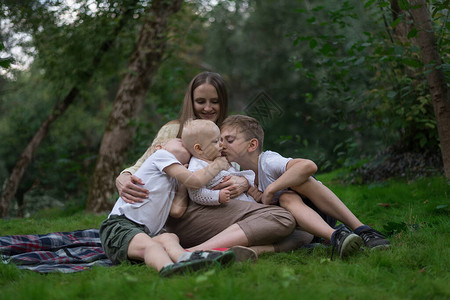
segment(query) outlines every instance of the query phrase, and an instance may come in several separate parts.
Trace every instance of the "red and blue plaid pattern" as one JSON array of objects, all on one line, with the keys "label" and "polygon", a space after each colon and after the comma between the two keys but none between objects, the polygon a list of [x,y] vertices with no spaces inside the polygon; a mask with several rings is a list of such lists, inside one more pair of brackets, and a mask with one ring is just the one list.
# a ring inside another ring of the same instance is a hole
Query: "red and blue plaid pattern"
[{"label": "red and blue plaid pattern", "polygon": [[89,269],[94,266],[111,266],[112,262],[107,258],[101,246],[98,228],[68,232],[58,232],[40,235],[13,235],[0,237],[0,256],[2,263],[12,263],[21,269],[26,269],[42,273],[57,272],[68,273],[77,272]]}]

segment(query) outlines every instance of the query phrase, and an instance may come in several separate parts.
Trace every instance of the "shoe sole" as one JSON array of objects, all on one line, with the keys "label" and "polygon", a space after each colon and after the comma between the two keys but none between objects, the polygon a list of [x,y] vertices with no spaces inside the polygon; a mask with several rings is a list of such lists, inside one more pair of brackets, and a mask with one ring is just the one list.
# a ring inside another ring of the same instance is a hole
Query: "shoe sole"
[{"label": "shoe sole", "polygon": [[204,269],[208,269],[213,267],[217,265],[217,263],[211,260],[201,259],[203,260],[194,260],[186,262],[170,269],[160,274],[161,277],[168,277],[176,275],[178,275],[190,272],[195,272]]},{"label": "shoe sole", "polygon": [[215,262],[219,264],[223,267],[226,267],[231,265],[235,262],[236,258],[236,257],[235,253],[229,250],[227,250],[221,256],[214,259],[212,260]]},{"label": "shoe sole", "polygon": [[242,246],[234,246],[229,249],[235,254],[236,260],[236,262],[242,262],[247,261],[256,262],[258,258],[258,256],[256,252],[250,248]]},{"label": "shoe sole", "polygon": [[384,250],[390,248],[390,244],[383,244],[385,245],[380,245],[370,248],[371,251],[382,250]]},{"label": "shoe sole", "polygon": [[354,234],[351,234],[347,236],[347,237],[344,241],[341,248],[340,255],[341,258],[349,255],[357,251],[359,251],[363,244],[363,242],[362,238],[358,235]]}]

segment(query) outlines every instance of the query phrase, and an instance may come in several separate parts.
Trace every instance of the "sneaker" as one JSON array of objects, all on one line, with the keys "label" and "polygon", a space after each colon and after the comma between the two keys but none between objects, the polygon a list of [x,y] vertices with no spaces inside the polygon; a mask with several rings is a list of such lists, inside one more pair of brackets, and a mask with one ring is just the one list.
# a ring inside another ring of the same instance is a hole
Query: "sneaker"
[{"label": "sneaker", "polygon": [[191,256],[190,259],[194,260],[197,259],[204,259],[215,262],[220,265],[225,267],[230,265],[233,264],[236,259],[235,255],[231,250],[221,251],[203,250],[205,251],[194,251]]},{"label": "sneaker", "polygon": [[372,250],[377,249],[385,249],[390,247],[390,243],[383,234],[374,229],[373,229],[369,227],[365,229],[364,229],[360,232],[358,232],[359,235],[363,240],[366,247]]},{"label": "sneaker", "polygon": [[248,247],[240,246],[234,246],[229,249],[235,254],[236,260],[236,262],[242,262],[247,261],[256,262],[258,258],[258,256],[256,252],[252,249]]},{"label": "sneaker", "polygon": [[174,275],[183,274],[189,272],[194,272],[203,269],[214,267],[217,263],[213,261],[205,259],[190,259],[183,261],[165,266],[158,272],[161,277],[169,277]]},{"label": "sneaker", "polygon": [[363,241],[361,237],[353,232],[348,228],[344,225],[339,225],[333,235],[334,237],[332,243],[333,247],[332,252],[331,259],[333,259],[334,250],[337,249],[338,253],[341,258],[350,255],[350,254],[360,250],[361,246],[363,245]]}]

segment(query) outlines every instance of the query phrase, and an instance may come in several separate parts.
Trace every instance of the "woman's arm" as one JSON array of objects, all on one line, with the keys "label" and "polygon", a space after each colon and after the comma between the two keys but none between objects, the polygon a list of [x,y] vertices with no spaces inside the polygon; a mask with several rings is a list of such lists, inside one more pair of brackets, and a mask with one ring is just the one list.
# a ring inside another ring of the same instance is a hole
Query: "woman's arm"
[{"label": "woman's arm", "polygon": [[127,172],[122,172],[116,179],[116,187],[119,192],[119,196],[126,202],[132,204],[136,202],[142,202],[148,197],[149,193],[147,189],[143,187],[144,183],[140,178],[131,174]]}]

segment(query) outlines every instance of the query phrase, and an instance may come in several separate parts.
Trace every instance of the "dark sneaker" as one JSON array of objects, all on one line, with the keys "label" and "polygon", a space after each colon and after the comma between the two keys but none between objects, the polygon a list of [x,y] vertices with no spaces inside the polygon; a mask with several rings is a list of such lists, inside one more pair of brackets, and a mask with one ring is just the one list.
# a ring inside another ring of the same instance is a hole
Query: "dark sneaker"
[{"label": "dark sneaker", "polygon": [[240,246],[234,246],[229,249],[235,254],[236,260],[236,262],[242,262],[247,261],[256,262],[258,258],[258,256],[256,252],[252,249],[248,247]]},{"label": "dark sneaker", "polygon": [[349,255],[355,252],[360,250],[361,246],[363,245],[363,241],[361,237],[353,232],[348,228],[344,225],[339,225],[334,234],[334,238],[332,242],[333,247],[332,252],[331,258],[332,260],[335,248],[338,252],[338,253],[341,258]]},{"label": "dark sneaker", "polygon": [[206,269],[211,268],[217,265],[217,263],[213,261],[205,259],[190,259],[183,261],[169,265],[164,267],[158,272],[161,277],[169,277],[174,275],[183,274],[187,272],[194,272],[202,269]]},{"label": "dark sneaker", "polygon": [[363,231],[358,232],[359,235],[363,240],[366,247],[372,250],[377,249],[385,249],[390,247],[390,243],[383,234],[374,229],[373,229],[369,227],[368,228],[361,230]]},{"label": "dark sneaker", "polygon": [[204,259],[215,262],[222,266],[228,266],[234,263],[236,256],[231,250],[221,251],[203,250],[205,251],[194,251],[191,256],[190,259],[194,260],[197,259]]}]

